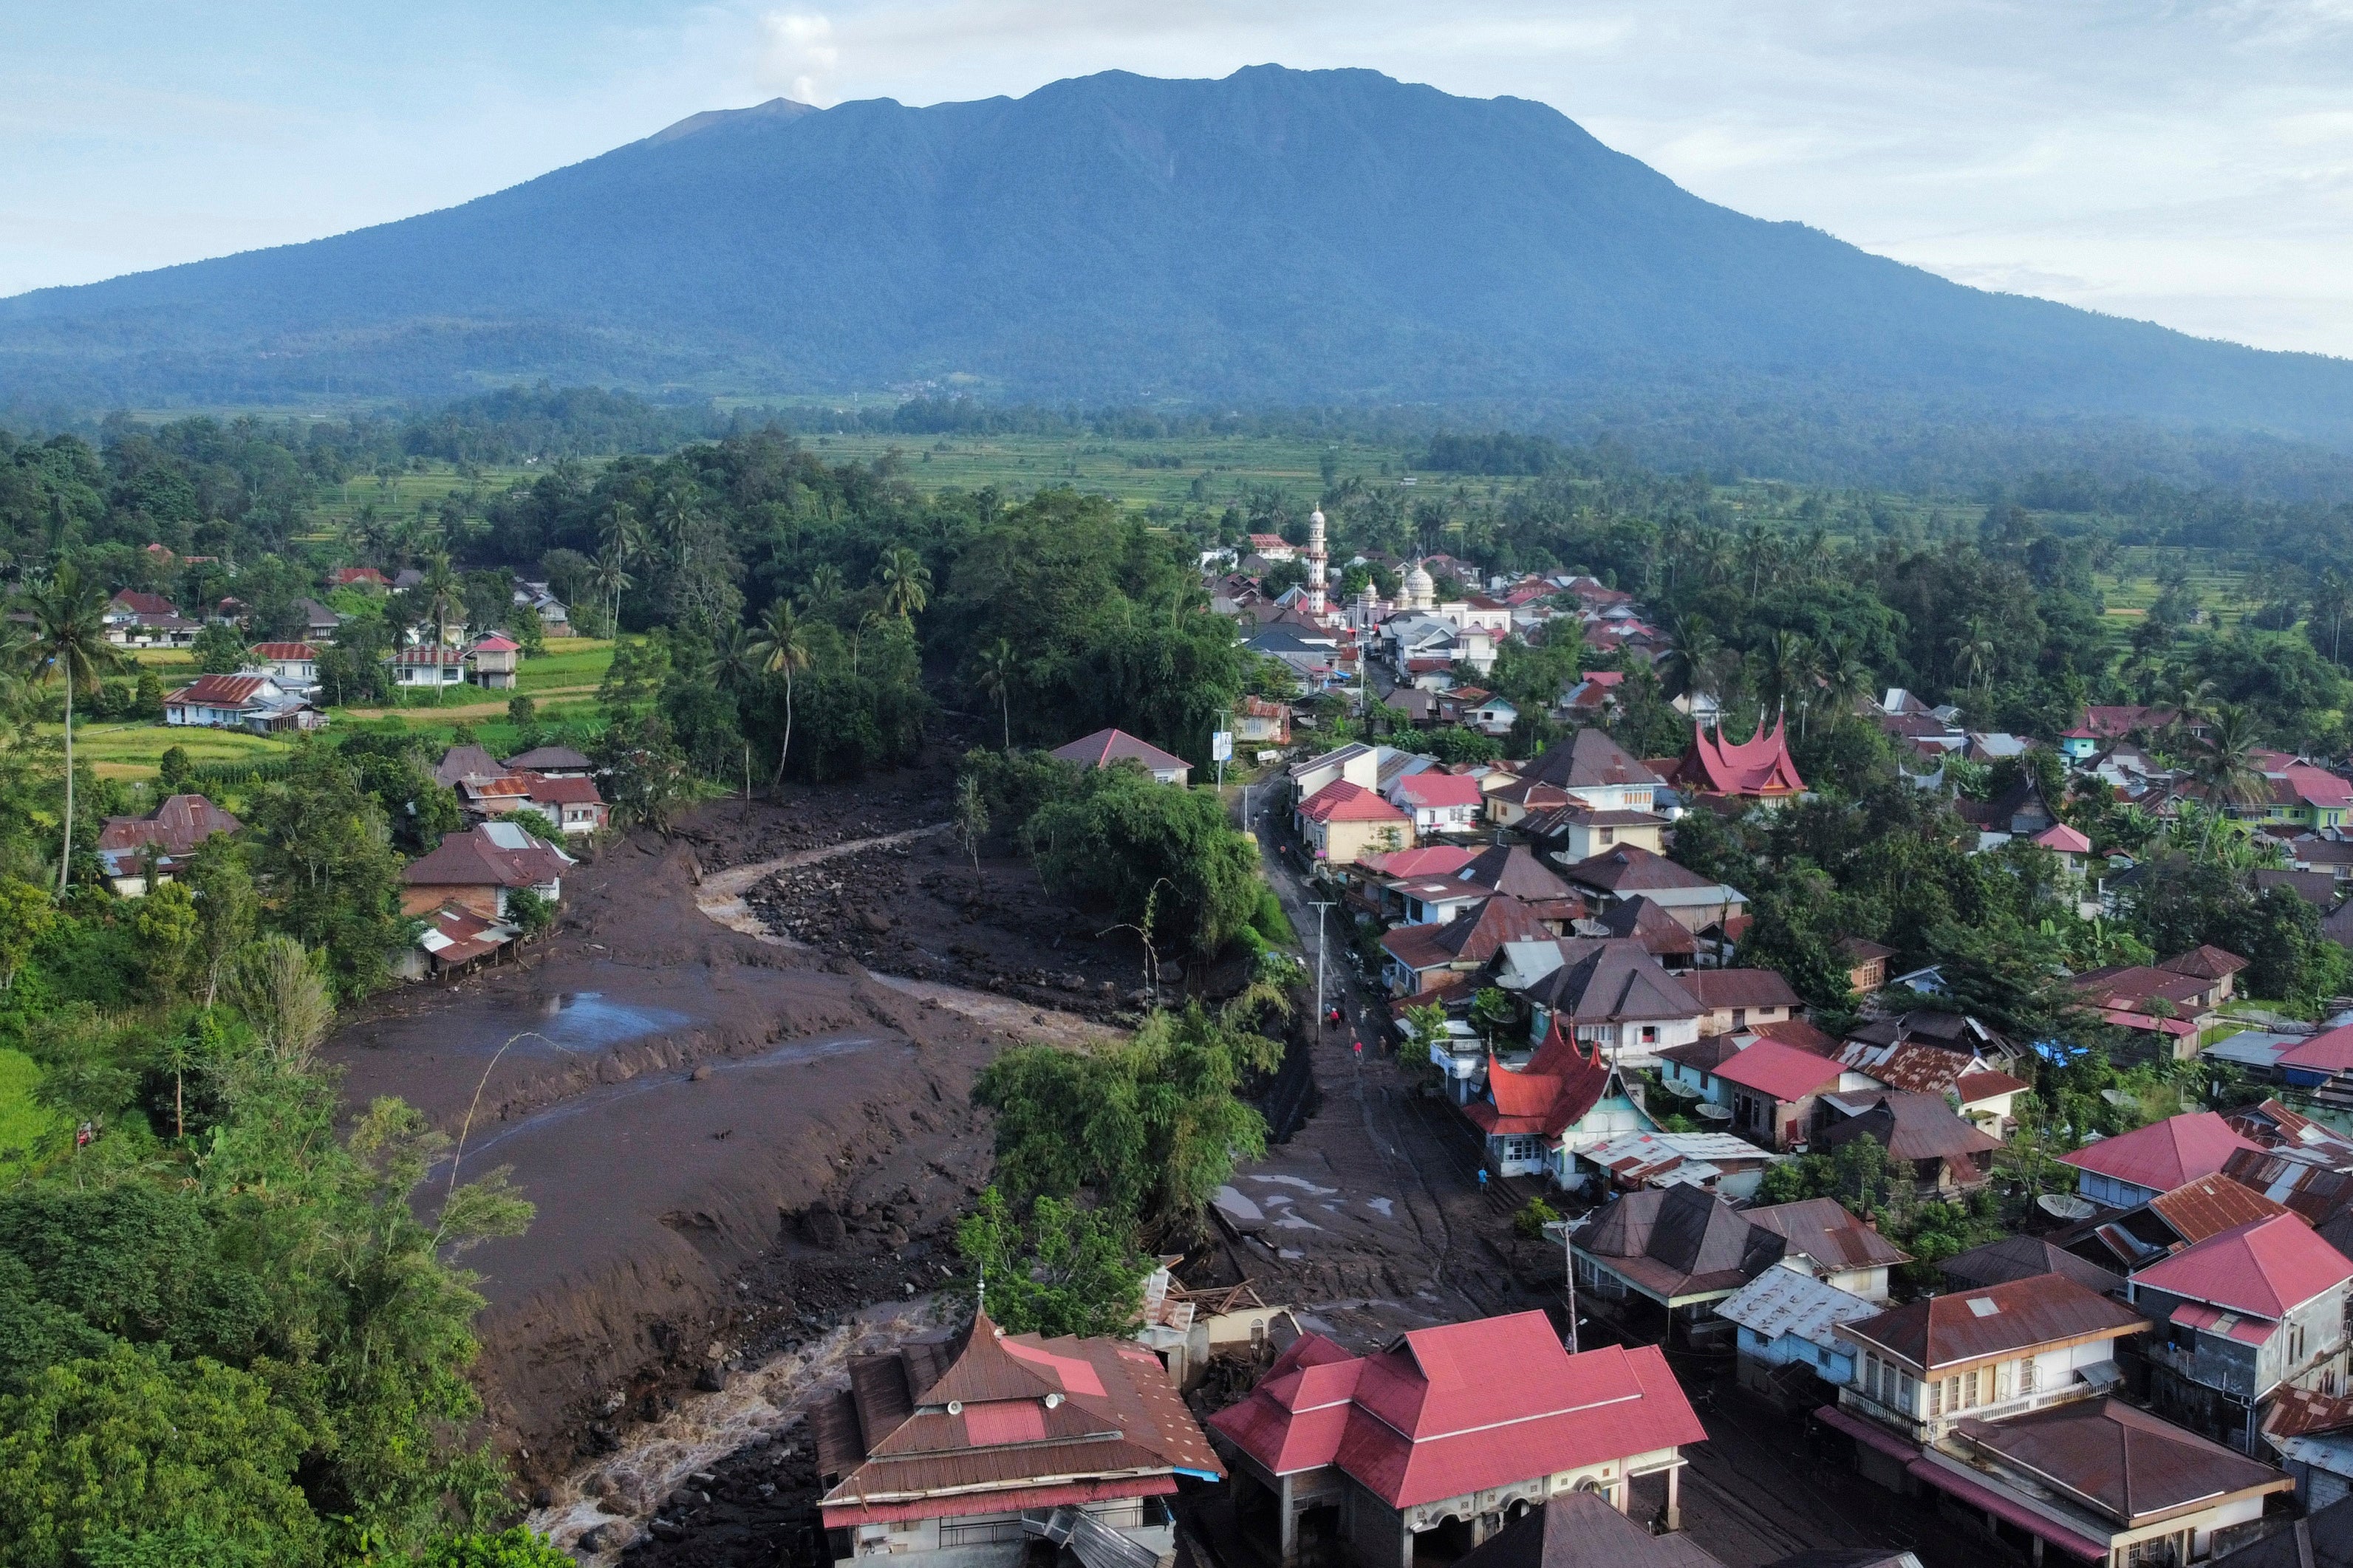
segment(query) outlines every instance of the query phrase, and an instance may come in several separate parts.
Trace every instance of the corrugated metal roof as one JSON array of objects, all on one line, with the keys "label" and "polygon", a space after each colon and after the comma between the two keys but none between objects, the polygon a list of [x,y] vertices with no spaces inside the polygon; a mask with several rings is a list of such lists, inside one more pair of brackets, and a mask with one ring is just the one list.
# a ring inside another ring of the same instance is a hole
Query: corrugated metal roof
[{"label": "corrugated metal roof", "polygon": [[2275,1319],[2353,1277],[2353,1263],[2314,1232],[2302,1218],[2285,1212],[2211,1237],[2133,1274],[2133,1284],[2213,1305]]},{"label": "corrugated metal roof", "polygon": [[1881,1310],[1877,1305],[1832,1286],[1802,1270],[1778,1267],[1769,1268],[1733,1296],[1716,1305],[1716,1314],[1769,1340],[1790,1335],[1824,1347],[1836,1343],[1831,1326],[1873,1316]]},{"label": "corrugated metal roof", "polygon": [[1918,1300],[1845,1327],[1846,1336],[1872,1342],[1926,1370],[1989,1360],[2031,1347],[2099,1337],[2110,1338],[2145,1329],[2147,1321],[2138,1313],[2063,1276],[2052,1274]]},{"label": "corrugated metal roof", "polygon": [[2214,1112],[2205,1111],[2179,1115],[2115,1137],[2101,1140],[2058,1157],[2062,1163],[2158,1192],[2170,1191],[2198,1178],[2219,1173],[2232,1150],[2255,1147]]}]

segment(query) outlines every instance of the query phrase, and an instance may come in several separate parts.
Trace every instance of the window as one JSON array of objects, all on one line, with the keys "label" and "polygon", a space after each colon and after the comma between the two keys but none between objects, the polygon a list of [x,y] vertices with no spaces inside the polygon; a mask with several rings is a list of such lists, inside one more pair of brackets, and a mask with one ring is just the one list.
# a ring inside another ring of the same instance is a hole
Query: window
[{"label": "window", "polygon": [[2289,1326],[2287,1358],[2291,1364],[2301,1363],[2305,1359],[2306,1345],[2306,1324],[2300,1320],[2292,1320]]},{"label": "window", "polygon": [[1932,1420],[1942,1416],[1945,1402],[1945,1384],[1941,1380],[1929,1384],[1928,1417]]},{"label": "window", "polygon": [[2027,1356],[2019,1363],[2018,1391],[2021,1395],[2032,1394],[2036,1389],[2037,1363],[2034,1357]]},{"label": "window", "polygon": [[1973,1408],[1979,1405],[1979,1373],[1974,1369],[1962,1375],[1961,1408]]},{"label": "window", "polygon": [[1916,1410],[1917,1384],[1910,1373],[1899,1372],[1899,1406],[1908,1414]]},{"label": "window", "polygon": [[1962,1385],[1961,1379],[1957,1375],[1945,1379],[1945,1405],[1948,1412],[1957,1413],[1964,1408],[1961,1400]]},{"label": "window", "polygon": [[1994,1390],[1993,1398],[1997,1402],[2011,1398],[2012,1370],[2009,1363],[2003,1363],[1995,1369],[1993,1376]]},{"label": "window", "polygon": [[1659,1030],[1657,1026],[1641,1026],[1640,1032],[1641,1043],[1647,1045],[1656,1044],[1659,1038]]},{"label": "window", "polygon": [[1614,828],[1605,826],[1599,829],[1599,844],[1606,846],[1614,844]]}]

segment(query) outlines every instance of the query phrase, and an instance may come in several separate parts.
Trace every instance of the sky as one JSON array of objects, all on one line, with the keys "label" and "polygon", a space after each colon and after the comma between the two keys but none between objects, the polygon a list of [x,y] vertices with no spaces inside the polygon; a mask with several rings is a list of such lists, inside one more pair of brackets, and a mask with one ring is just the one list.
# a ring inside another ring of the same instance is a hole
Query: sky
[{"label": "sky", "polygon": [[464,201],[605,151],[694,112],[788,96],[821,105],[882,96],[913,104],[1025,93],[1051,80],[1115,68],[1160,76],[1220,76],[1248,64],[1367,67],[1469,97],[1517,96],[1546,103],[1701,195],[1762,218],[1801,220],[1869,249],[1976,286],[2027,293],[2259,346],[2353,355],[2353,0],[1455,0],[1445,5],[1383,0],[863,0],[777,5],[660,0],[353,0],[346,5],[0,1],[0,296],[343,231]]}]

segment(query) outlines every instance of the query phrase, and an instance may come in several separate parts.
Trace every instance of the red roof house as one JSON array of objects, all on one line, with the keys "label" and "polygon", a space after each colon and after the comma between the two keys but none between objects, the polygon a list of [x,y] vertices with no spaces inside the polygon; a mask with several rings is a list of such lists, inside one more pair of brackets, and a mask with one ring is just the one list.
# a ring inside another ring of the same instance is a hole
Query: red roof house
[{"label": "red roof house", "polygon": [[1773,728],[1743,743],[1725,742],[1720,729],[1712,740],[1702,726],[1695,726],[1693,742],[1668,782],[1700,797],[1720,801],[1778,802],[1801,795],[1806,787],[1788,751],[1784,721],[1778,719]]},{"label": "red roof house", "polygon": [[1393,851],[1413,847],[1415,839],[1413,820],[1374,791],[1343,778],[1334,780],[1301,802],[1297,808],[1300,834],[1318,858],[1338,865],[1358,861],[1366,851]]},{"label": "red roof house", "polygon": [[2220,1114],[2208,1111],[2181,1114],[2112,1138],[2102,1139],[2057,1158],[2078,1169],[2080,1195],[2114,1207],[2131,1207],[2221,1170],[2232,1151],[2258,1147],[2234,1131]]},{"label": "red roof house", "polygon": [[1247,1398],[1209,1418],[1210,1432],[1235,1458],[1236,1482],[1253,1498],[1269,1493],[1278,1501],[1282,1562],[1295,1562],[1295,1513],[1340,1491],[1356,1523],[1354,1545],[1369,1559],[1412,1561],[1414,1539],[1446,1521],[1544,1501],[1556,1489],[1593,1489],[1623,1511],[1634,1477],[1666,1472],[1670,1515],[1674,1514],[1681,1446],[1706,1436],[1657,1347],[1609,1347],[1570,1357],[1543,1312],[1532,1311],[1409,1331],[1382,1352],[1353,1358],[1319,1334],[1302,1335]]},{"label": "red roof house", "polygon": [[1567,1155],[1624,1133],[1657,1131],[1655,1122],[1625,1093],[1602,1046],[1582,1048],[1567,1036],[1556,1015],[1544,1043],[1523,1069],[1514,1070],[1490,1057],[1483,1097],[1463,1106],[1464,1114],[1485,1135],[1490,1161],[1504,1174],[1544,1173],[1567,1182]]},{"label": "red roof house", "polygon": [[[2353,1262],[2319,1237],[2301,1217],[2284,1212],[2212,1236],[2136,1272],[2131,1278],[2133,1300],[2139,1304],[2144,1291],[2156,1291],[2231,1312],[2269,1320],[2255,1343],[2293,1310],[2353,1279]],[[2175,1309],[2174,1321],[2182,1321],[2179,1308]],[[2332,1329],[2341,1329],[2341,1317]]]},{"label": "red roof house", "polygon": [[241,830],[241,820],[199,794],[177,794],[164,799],[153,814],[143,817],[111,816],[104,821],[97,850],[119,894],[130,895],[145,892],[145,862],[152,852],[158,879],[167,880],[203,843],[216,833],[233,835]]},{"label": "red roof house", "polygon": [[1728,1085],[1733,1130],[1780,1150],[1808,1136],[1816,1096],[1837,1088],[1844,1069],[1840,1062],[1766,1037],[1725,1059],[1713,1071]]}]

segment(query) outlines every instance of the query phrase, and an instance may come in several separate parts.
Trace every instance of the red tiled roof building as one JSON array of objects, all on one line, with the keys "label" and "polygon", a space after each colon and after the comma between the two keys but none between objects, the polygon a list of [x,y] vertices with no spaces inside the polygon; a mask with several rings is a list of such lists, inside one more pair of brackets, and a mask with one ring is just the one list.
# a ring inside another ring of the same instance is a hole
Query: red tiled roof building
[{"label": "red tiled roof building", "polygon": [[1806,787],[1788,751],[1785,721],[1778,719],[1772,728],[1742,743],[1725,741],[1720,728],[1712,739],[1702,726],[1695,726],[1692,743],[1668,782],[1703,799],[1725,802],[1777,803],[1801,795]]},{"label": "red tiled roof building", "polygon": [[1534,1311],[1409,1331],[1382,1352],[1356,1358],[1323,1336],[1307,1333],[1287,1349],[1250,1396],[1210,1418],[1211,1436],[1232,1457],[1238,1514],[1271,1507],[1277,1521],[1276,1561],[1286,1568],[1300,1563],[1299,1519],[1314,1509],[1336,1506],[1350,1521],[1353,1552],[1363,1563],[1411,1563],[1418,1538],[1476,1546],[1517,1508],[1584,1489],[1625,1510],[1635,1478],[1666,1474],[1669,1524],[1676,1523],[1680,1447],[1705,1435],[1657,1347],[1613,1347],[1569,1356],[1544,1314]]}]

